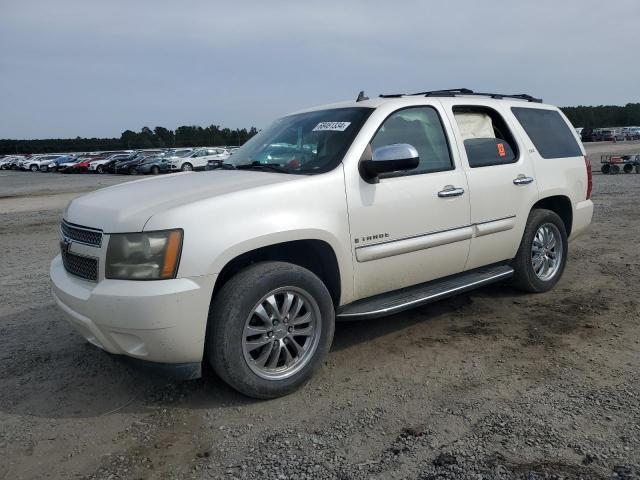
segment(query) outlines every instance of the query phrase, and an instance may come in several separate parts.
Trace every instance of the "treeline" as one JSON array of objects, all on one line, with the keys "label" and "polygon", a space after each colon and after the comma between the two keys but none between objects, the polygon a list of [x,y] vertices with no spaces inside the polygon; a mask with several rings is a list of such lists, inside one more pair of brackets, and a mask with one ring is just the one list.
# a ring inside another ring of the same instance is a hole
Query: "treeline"
[{"label": "treeline", "polygon": [[[123,132],[119,138],[91,138],[23,140],[0,139],[0,154],[66,152],[78,152],[127,149],[184,147],[201,146],[241,145],[258,132],[255,127],[238,129],[221,128],[215,124],[207,127],[193,126],[181,126],[174,131],[159,126],[152,129],[144,127],[138,132],[127,130]],[[603,127],[640,126],[640,103],[630,103],[623,106],[612,105],[564,107],[562,109],[575,127]]]},{"label": "treeline", "polygon": [[127,130],[123,132],[119,138],[89,138],[28,140],[22,140],[0,139],[0,155],[22,153],[80,152],[127,149],[161,148],[211,146],[232,146],[241,145],[258,132],[255,127],[238,129],[221,128],[220,126],[212,125],[208,127],[192,126],[180,126],[175,131],[156,126],[153,130],[148,127],[144,127],[138,132]]},{"label": "treeline", "polygon": [[575,127],[583,127],[590,128],[609,127],[640,126],[640,103],[629,103],[624,106],[609,105],[591,106],[562,107],[562,110]]}]

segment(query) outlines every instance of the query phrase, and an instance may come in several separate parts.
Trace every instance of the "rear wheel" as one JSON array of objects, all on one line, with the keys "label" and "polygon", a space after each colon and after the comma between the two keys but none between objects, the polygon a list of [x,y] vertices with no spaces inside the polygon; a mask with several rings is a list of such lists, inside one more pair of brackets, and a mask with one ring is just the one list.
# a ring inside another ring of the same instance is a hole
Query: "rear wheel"
[{"label": "rear wheel", "polygon": [[136,175],[138,173],[135,167],[131,166],[133,167],[129,167],[128,172],[131,175]]},{"label": "rear wheel", "polygon": [[601,172],[604,174],[609,174],[610,172],[611,167],[610,164],[603,164],[601,168]]},{"label": "rear wheel", "polygon": [[640,174],[640,165],[636,165],[635,170],[637,174]]},{"label": "rear wheel", "polygon": [[620,171],[620,167],[617,165],[611,165],[610,173],[614,174],[618,174]]},{"label": "rear wheel", "polygon": [[45,165],[41,165],[43,166],[40,166],[39,170],[42,172],[46,172],[48,171],[48,167]]},{"label": "rear wheel", "polygon": [[97,173],[102,174],[106,173],[103,165],[98,165],[96,169]]},{"label": "rear wheel", "polygon": [[181,168],[182,171],[192,171],[193,169],[193,165],[187,162],[183,164]]},{"label": "rear wheel", "polygon": [[334,329],[334,306],[328,290],[320,279],[310,271],[296,265],[280,262],[263,262],[248,267],[227,282],[214,298],[210,311],[207,344],[207,357],[217,374],[228,384],[243,394],[257,398],[275,398],[292,392],[304,384],[321,364],[331,345]]},{"label": "rear wheel", "polygon": [[633,165],[629,163],[626,163],[623,168],[623,172],[626,174],[632,173],[633,171]]},{"label": "rear wheel", "polygon": [[520,246],[512,265],[515,271],[513,282],[516,287],[525,291],[538,293],[547,291],[554,287],[561,277],[565,267],[568,249],[566,229],[562,220],[555,212],[544,209],[534,209],[530,213]]},{"label": "rear wheel", "polygon": [[33,172],[35,172],[39,171],[39,169],[38,165],[34,165],[36,164],[30,166],[30,170]]}]

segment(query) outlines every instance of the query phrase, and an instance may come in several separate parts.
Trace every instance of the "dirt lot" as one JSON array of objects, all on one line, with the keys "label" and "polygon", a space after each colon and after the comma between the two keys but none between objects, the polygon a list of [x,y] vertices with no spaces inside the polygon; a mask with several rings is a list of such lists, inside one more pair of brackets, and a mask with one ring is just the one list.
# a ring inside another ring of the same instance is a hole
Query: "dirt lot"
[{"label": "dirt lot", "polygon": [[[129,367],[84,342],[65,322],[50,297],[47,274],[49,261],[56,253],[58,220],[67,201],[80,193],[132,178],[0,171],[0,479],[53,478],[341,478],[479,479],[486,478],[640,478],[640,175],[594,175],[595,218],[591,232],[570,245],[570,259],[564,276],[555,290],[543,295],[525,295],[501,284],[389,318],[337,325],[334,346],[323,369],[304,389],[285,398],[269,401],[253,401],[235,393],[209,373],[204,380],[176,383]],[[640,145],[590,145],[596,169],[600,151],[640,149]]]}]

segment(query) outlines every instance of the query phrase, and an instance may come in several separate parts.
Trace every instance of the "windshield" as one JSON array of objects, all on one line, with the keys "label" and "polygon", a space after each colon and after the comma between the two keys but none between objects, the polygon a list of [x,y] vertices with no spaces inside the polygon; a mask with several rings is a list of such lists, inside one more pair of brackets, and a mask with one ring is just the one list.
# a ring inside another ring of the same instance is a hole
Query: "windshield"
[{"label": "windshield", "polygon": [[311,174],[326,172],[336,167],[342,160],[351,143],[373,109],[361,107],[322,110],[293,115],[281,118],[257,134],[223,162],[238,167],[252,165],[266,165],[280,167],[284,173]]}]

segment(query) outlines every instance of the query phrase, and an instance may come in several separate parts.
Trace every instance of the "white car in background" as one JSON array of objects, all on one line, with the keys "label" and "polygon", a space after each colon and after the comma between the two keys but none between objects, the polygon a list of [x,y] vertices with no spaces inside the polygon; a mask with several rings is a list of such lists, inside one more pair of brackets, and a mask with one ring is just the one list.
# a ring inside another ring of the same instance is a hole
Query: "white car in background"
[{"label": "white car in background", "polygon": [[110,162],[119,160],[120,159],[124,159],[132,156],[131,152],[125,153],[114,154],[98,160],[93,161],[89,163],[89,171],[96,173],[105,173],[105,165]]},{"label": "white car in background", "polygon": [[220,147],[207,147],[203,148],[199,148],[194,150],[187,155],[171,159],[170,162],[170,171],[182,171],[203,170],[206,168],[208,160],[224,160],[230,156],[229,152],[225,149]]},{"label": "white car in background", "polygon": [[64,155],[54,154],[56,155],[42,155],[37,157],[33,157],[23,163],[21,168],[35,172],[40,171],[41,167],[46,167],[53,160]]}]

